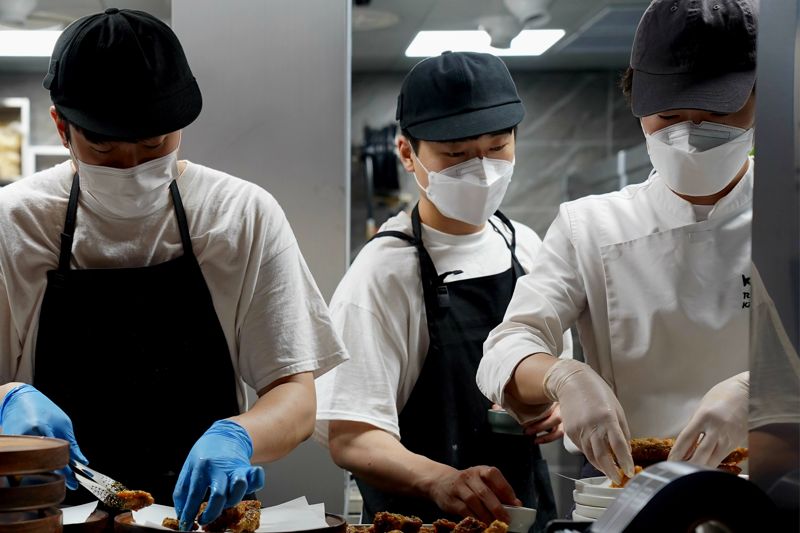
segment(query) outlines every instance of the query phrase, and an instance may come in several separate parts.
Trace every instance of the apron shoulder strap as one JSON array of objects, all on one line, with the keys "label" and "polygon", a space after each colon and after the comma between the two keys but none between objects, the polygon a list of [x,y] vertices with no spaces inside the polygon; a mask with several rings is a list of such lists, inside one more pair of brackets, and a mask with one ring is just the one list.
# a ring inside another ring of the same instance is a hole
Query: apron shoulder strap
[{"label": "apron shoulder strap", "polygon": [[185,256],[194,257],[188,225],[187,219],[178,188],[177,181],[173,180],[169,187],[178,224]]},{"label": "apron shoulder strap", "polygon": [[70,262],[76,222],[76,217],[78,198],[80,189],[78,172],[76,172],[73,177],[63,231],[60,236],[60,249],[58,271],[68,271],[70,268]]},{"label": "apron shoulder strap", "polygon": [[525,274],[524,270],[516,256],[516,232],[512,223],[502,212],[498,210],[494,214],[508,229],[511,235],[511,240],[509,241],[500,229],[489,219],[489,222],[493,228],[504,240],[511,253],[513,271],[515,279],[520,277]]}]

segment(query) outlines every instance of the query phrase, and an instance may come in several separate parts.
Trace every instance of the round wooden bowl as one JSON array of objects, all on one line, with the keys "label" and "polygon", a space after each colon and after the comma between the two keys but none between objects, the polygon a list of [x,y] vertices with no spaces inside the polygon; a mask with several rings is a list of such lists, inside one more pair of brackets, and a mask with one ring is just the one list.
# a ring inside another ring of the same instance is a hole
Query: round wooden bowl
[{"label": "round wooden bowl", "polygon": [[63,533],[101,533],[110,529],[109,524],[110,520],[107,512],[97,509],[88,517],[86,521],[82,523],[66,524],[63,525]]},{"label": "round wooden bowl", "polygon": [[54,473],[46,473],[44,474],[32,474],[17,476],[0,476],[0,512],[9,511],[23,511],[40,509],[58,506],[65,496],[65,484],[62,476]]},{"label": "round wooden bowl", "polygon": [[0,513],[0,533],[53,533],[62,531],[62,514],[60,509],[56,508],[51,508],[35,511],[30,511],[8,512]]},{"label": "round wooden bowl", "polygon": [[11,435],[0,435],[0,475],[16,475],[40,473],[61,469],[67,465],[69,460],[69,445],[65,440],[42,437]]},{"label": "round wooden bowl", "polygon": [[[131,512],[126,512],[118,515],[114,518],[114,531],[117,533],[131,533],[162,532],[165,530],[139,525],[133,522],[133,517]],[[322,528],[298,531],[294,531],[291,533],[345,533],[347,528],[347,522],[342,516],[326,513],[326,521],[328,526]]]}]

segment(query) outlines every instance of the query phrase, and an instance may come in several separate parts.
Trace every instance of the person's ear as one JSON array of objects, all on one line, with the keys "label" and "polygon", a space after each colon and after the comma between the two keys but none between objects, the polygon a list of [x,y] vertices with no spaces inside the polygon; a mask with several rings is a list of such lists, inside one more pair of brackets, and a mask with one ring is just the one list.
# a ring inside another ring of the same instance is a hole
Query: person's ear
[{"label": "person's ear", "polygon": [[403,167],[407,172],[412,173],[415,171],[413,160],[412,148],[410,143],[406,137],[399,135],[396,140],[396,153]]},{"label": "person's ear", "polygon": [[66,129],[69,125],[63,120],[61,118],[56,111],[55,106],[50,106],[49,110],[51,118],[52,118],[56,126],[57,131],[64,147],[68,147],[69,144],[68,139],[68,135]]}]

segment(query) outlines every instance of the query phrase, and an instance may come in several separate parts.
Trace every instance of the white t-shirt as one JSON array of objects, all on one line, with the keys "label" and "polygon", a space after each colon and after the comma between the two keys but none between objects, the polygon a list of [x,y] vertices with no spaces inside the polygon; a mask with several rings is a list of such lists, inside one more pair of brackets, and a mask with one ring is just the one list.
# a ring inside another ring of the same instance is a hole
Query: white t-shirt
[{"label": "white t-shirt", "polygon": [[[315,438],[327,446],[329,420],[347,420],[367,423],[400,438],[398,417],[410,396],[422,368],[429,345],[429,340],[417,251],[410,243],[395,237],[383,237],[372,241],[363,248],[338,286],[330,305],[333,322],[350,355],[350,360],[317,380],[317,423]],[[462,269],[462,274],[447,276],[446,283],[496,274],[511,268],[511,256],[506,243],[489,223],[480,233],[468,235],[449,235],[422,224],[422,239],[438,273]],[[514,222],[517,240],[516,255],[525,271],[529,272],[542,241],[529,227]],[[380,231],[393,230],[412,235],[411,218],[404,212],[386,221]],[[492,221],[510,241],[510,233],[500,220],[493,216]],[[569,330],[565,334],[565,354],[572,354],[571,336]]]},{"label": "white t-shirt", "polygon": [[[307,267],[285,215],[274,198],[257,185],[188,161],[177,182],[186,212],[193,249],[209,289],[215,309],[226,338],[237,380],[237,394],[241,410],[247,410],[243,381],[258,391],[280,378],[311,370],[317,377],[348,358],[333,329],[326,305]],[[40,305],[45,291],[47,270],[57,269],[60,241],[73,174],[69,161],[0,188],[0,384],[11,381],[32,382]],[[72,269],[135,267],[154,265],[179,257],[183,252],[175,214],[171,200],[150,215],[122,218],[99,214],[95,203],[85,194],[80,194],[71,263]]]}]

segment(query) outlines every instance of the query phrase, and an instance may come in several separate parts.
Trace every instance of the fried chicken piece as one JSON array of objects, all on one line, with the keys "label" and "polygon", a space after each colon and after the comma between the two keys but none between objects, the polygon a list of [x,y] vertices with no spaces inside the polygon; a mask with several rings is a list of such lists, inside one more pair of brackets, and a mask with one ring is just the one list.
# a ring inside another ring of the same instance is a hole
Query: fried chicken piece
[{"label": "fried chicken piece", "polygon": [[439,519],[433,522],[433,527],[436,533],[449,533],[453,531],[457,524],[456,523],[446,519]]},{"label": "fried chicken piece", "polygon": [[153,504],[154,503],[154,499],[150,493],[142,490],[123,490],[115,494],[117,498],[121,503],[122,509],[127,510],[136,511]]},{"label": "fried chicken piece", "polygon": [[738,475],[742,472],[742,468],[735,464],[731,463],[723,463],[718,466],[717,469],[736,475]]},{"label": "fried chicken piece", "polygon": [[484,531],[484,533],[507,533],[508,528],[508,524],[504,522],[498,520],[494,520]]},{"label": "fried chicken piece", "polygon": [[748,448],[739,447],[734,450],[727,456],[721,461],[721,465],[736,465],[741,462],[748,458],[749,452]]},{"label": "fried chicken piece", "polygon": [[378,512],[375,516],[373,522],[373,533],[389,533],[396,530],[406,533],[419,533],[422,524],[422,520],[415,516],[407,516],[386,512]]},{"label": "fried chicken piece", "polygon": [[[214,532],[223,532],[229,530],[235,533],[252,533],[259,527],[260,521],[260,512],[261,502],[257,500],[246,500],[240,502],[235,506],[223,510],[221,514],[217,519],[202,527],[203,531]],[[197,517],[201,516],[207,506],[207,502],[203,502],[200,507]]]},{"label": "fried chicken piece", "polygon": [[[620,473],[622,477],[621,482],[618,484],[612,481],[611,488],[624,488],[628,482],[632,478],[628,478],[620,469]],[[634,476],[640,473],[643,469],[643,467],[636,465],[634,468]]]},{"label": "fried chicken piece", "polygon": [[472,517],[466,517],[458,523],[454,529],[453,528],[453,533],[481,533],[487,528],[486,524]]},{"label": "fried chicken piece", "polygon": [[374,533],[374,527],[371,525],[354,525],[348,524],[347,526],[346,533]]},{"label": "fried chicken piece", "polygon": [[[179,520],[176,518],[172,518],[168,517],[164,518],[161,525],[166,528],[174,530],[179,532]],[[192,526],[191,531],[199,531],[201,526],[195,521]]]},{"label": "fried chicken piece", "polygon": [[436,533],[436,530],[431,526],[422,526],[419,531],[419,533]]},{"label": "fried chicken piece", "polygon": [[635,465],[640,465],[645,467],[662,461],[666,461],[671,450],[674,444],[674,439],[644,438],[639,438],[630,440],[631,450],[631,454]]}]

